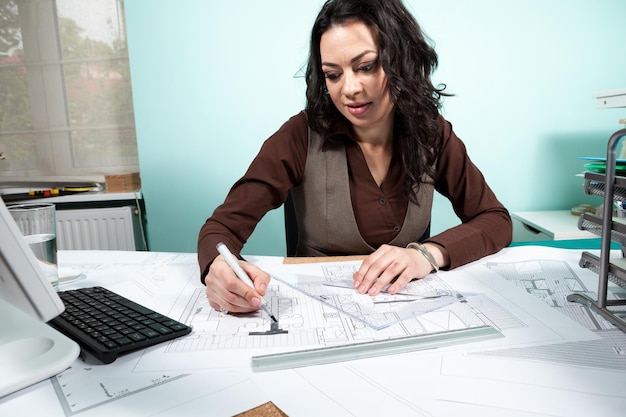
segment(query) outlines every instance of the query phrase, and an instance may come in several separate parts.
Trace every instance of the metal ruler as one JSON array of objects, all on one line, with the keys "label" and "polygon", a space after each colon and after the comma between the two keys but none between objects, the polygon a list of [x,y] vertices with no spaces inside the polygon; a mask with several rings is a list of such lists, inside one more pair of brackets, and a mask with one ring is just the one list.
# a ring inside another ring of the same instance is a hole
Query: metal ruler
[{"label": "metal ruler", "polygon": [[384,340],[310,349],[256,356],[252,357],[252,369],[256,372],[261,372],[332,363],[401,353],[440,348],[457,344],[468,343],[503,337],[502,333],[490,326],[480,326],[471,328],[396,338]]}]

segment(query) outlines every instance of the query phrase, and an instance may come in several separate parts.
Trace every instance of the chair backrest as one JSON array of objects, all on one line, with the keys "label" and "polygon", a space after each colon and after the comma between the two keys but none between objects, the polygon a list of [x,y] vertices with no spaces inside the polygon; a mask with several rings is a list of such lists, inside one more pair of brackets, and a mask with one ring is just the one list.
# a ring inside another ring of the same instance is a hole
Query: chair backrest
[{"label": "chair backrest", "polygon": [[298,227],[296,218],[295,209],[292,197],[290,192],[284,204],[284,209],[285,231],[286,238],[287,256],[292,257],[296,255],[297,246],[298,240]]}]

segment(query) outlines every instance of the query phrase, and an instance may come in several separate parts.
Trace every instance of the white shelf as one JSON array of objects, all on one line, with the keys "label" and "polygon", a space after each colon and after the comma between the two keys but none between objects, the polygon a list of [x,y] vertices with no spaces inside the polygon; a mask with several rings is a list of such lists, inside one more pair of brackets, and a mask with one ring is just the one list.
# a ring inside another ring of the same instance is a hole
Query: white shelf
[{"label": "white shelf", "polygon": [[13,201],[9,204],[41,202],[56,204],[65,203],[86,203],[101,202],[128,201],[142,200],[141,189],[133,192],[85,192],[60,196],[54,197],[30,198],[25,200]]},{"label": "white shelf", "polygon": [[597,108],[619,108],[626,107],[626,88],[624,89],[610,90],[593,94],[593,97],[596,98]]}]

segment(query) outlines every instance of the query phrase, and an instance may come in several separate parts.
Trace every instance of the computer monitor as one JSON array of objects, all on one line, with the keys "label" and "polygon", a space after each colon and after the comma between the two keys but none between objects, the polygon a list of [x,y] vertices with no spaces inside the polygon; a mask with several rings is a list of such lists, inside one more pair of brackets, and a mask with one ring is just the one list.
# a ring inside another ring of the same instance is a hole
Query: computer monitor
[{"label": "computer monitor", "polygon": [[64,305],[47,279],[4,203],[0,199],[0,397],[4,396],[62,372],[76,360],[80,352],[79,345],[45,323],[63,312]]}]

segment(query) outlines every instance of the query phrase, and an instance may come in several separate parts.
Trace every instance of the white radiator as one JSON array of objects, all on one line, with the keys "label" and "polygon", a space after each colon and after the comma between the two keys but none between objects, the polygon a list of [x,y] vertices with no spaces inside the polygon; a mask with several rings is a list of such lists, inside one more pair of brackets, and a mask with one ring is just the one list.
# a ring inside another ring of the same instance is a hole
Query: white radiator
[{"label": "white radiator", "polygon": [[135,250],[142,248],[139,220],[136,207],[126,206],[122,207],[80,209],[74,210],[57,210],[57,249],[62,250]]}]

